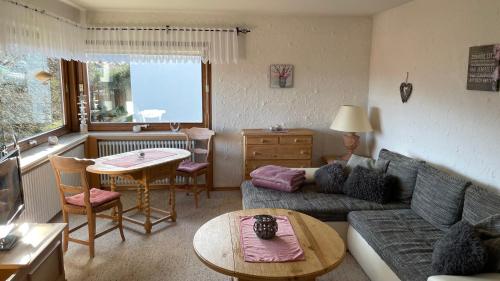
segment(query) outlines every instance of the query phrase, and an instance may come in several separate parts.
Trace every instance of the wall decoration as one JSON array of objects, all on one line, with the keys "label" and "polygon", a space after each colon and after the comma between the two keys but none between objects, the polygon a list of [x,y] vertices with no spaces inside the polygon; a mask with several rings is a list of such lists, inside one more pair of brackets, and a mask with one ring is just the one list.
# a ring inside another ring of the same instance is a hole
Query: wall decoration
[{"label": "wall decoration", "polygon": [[403,103],[406,103],[409,99],[412,93],[413,87],[412,83],[408,83],[409,74],[407,71],[405,82],[401,83],[400,88],[400,92],[401,98]]},{"label": "wall decoration", "polygon": [[273,88],[292,88],[293,86],[293,65],[289,64],[272,64],[270,67],[270,87]]},{"label": "wall decoration", "polygon": [[500,44],[491,45],[475,46],[470,48],[469,53],[468,75],[467,80],[467,90],[492,91],[499,91],[500,85],[499,81],[500,61]]}]

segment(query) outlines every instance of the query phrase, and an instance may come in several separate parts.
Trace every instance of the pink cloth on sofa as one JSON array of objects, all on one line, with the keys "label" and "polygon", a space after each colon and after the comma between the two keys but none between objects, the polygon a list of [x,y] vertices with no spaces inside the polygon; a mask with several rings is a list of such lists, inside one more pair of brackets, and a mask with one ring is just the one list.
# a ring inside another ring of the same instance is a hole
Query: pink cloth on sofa
[{"label": "pink cloth on sofa", "polygon": [[292,192],[296,190],[300,187],[304,180],[300,180],[296,181],[291,185],[280,182],[269,180],[256,178],[252,178],[251,181],[254,186],[277,190],[287,192]]},{"label": "pink cloth on sofa", "polygon": [[[116,192],[108,191],[95,188],[90,189],[90,202],[92,207],[96,207],[116,199],[120,198],[120,193]],[[72,196],[66,197],[66,202],[73,205],[85,207],[84,198],[84,193],[80,193]]]},{"label": "pink cloth on sofa", "polygon": [[283,191],[291,192],[297,189],[304,182],[305,178],[305,170],[296,170],[284,167],[277,166],[273,165],[266,165],[268,166],[263,166],[251,172],[250,175],[252,178],[252,183],[256,186],[264,187],[278,190]]},{"label": "pink cloth on sofa", "polygon": [[143,158],[139,158],[139,153],[125,156],[109,160],[103,162],[104,164],[124,168],[128,168],[137,165],[149,162],[163,158],[167,158],[176,155],[176,153],[169,152],[158,150],[153,150],[145,152],[145,153]]},{"label": "pink cloth on sofa", "polygon": [[305,259],[304,253],[289,221],[286,216],[277,216],[278,230],[275,237],[273,239],[267,240],[261,239],[257,237],[253,229],[253,227],[255,220],[252,216],[242,216],[240,219],[240,236],[241,246],[243,251],[244,261],[249,262],[278,262],[297,261]]}]

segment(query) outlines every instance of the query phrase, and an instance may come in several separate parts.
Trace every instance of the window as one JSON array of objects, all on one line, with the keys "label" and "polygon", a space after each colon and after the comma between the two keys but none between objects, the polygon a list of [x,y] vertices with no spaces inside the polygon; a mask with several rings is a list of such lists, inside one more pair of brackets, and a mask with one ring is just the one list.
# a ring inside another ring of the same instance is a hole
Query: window
[{"label": "window", "polygon": [[195,124],[204,123],[205,100],[203,90],[204,71],[201,62],[163,63],[87,63],[87,70],[88,84],[90,103],[90,117],[91,125],[103,125],[111,123],[168,123],[173,122]]},{"label": "window", "polygon": [[40,134],[52,131],[65,126],[64,105],[63,96],[61,88],[61,61],[58,59],[52,59],[37,55],[30,55],[16,56],[0,53],[0,143],[7,144],[12,142],[11,135],[15,133],[19,140],[25,140]]}]

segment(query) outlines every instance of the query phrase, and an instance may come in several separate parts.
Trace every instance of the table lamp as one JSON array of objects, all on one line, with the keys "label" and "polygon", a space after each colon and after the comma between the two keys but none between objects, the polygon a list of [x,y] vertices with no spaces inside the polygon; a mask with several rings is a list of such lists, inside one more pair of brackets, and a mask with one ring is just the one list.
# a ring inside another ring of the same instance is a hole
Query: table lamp
[{"label": "table lamp", "polygon": [[358,106],[348,105],[342,105],[339,110],[335,118],[330,127],[330,129],[347,133],[343,135],[344,145],[348,152],[348,153],[340,158],[343,160],[348,160],[351,156],[354,151],[359,145],[359,137],[356,133],[373,131],[368,119],[366,113],[364,109]]}]

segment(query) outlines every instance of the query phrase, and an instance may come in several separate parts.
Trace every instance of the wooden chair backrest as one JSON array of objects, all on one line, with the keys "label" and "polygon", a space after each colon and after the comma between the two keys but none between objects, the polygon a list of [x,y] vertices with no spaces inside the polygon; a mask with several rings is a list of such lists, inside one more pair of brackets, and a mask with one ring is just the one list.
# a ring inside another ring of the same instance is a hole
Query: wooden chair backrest
[{"label": "wooden chair backrest", "polygon": [[[215,132],[209,129],[205,128],[200,128],[195,127],[188,129],[182,129],[181,131],[186,135],[187,145],[187,150],[194,154],[195,161],[198,157],[196,156],[201,156],[202,162],[208,162],[208,157],[210,153],[211,143],[212,138],[215,134]],[[205,145],[202,147],[197,147],[195,143],[201,143]]]},{"label": "wooden chair backrest", "polygon": [[[87,207],[91,207],[90,200],[90,188],[88,182],[87,174],[86,170],[87,166],[94,164],[93,160],[73,158],[71,157],[54,156],[50,156],[49,159],[53,169],[55,176],[57,186],[59,190],[60,196],[61,204],[66,204],[66,200],[65,196],[67,192],[72,194],[79,193],[84,193],[84,202]],[[62,181],[62,174],[78,174],[80,178],[80,186],[65,185]]]}]

